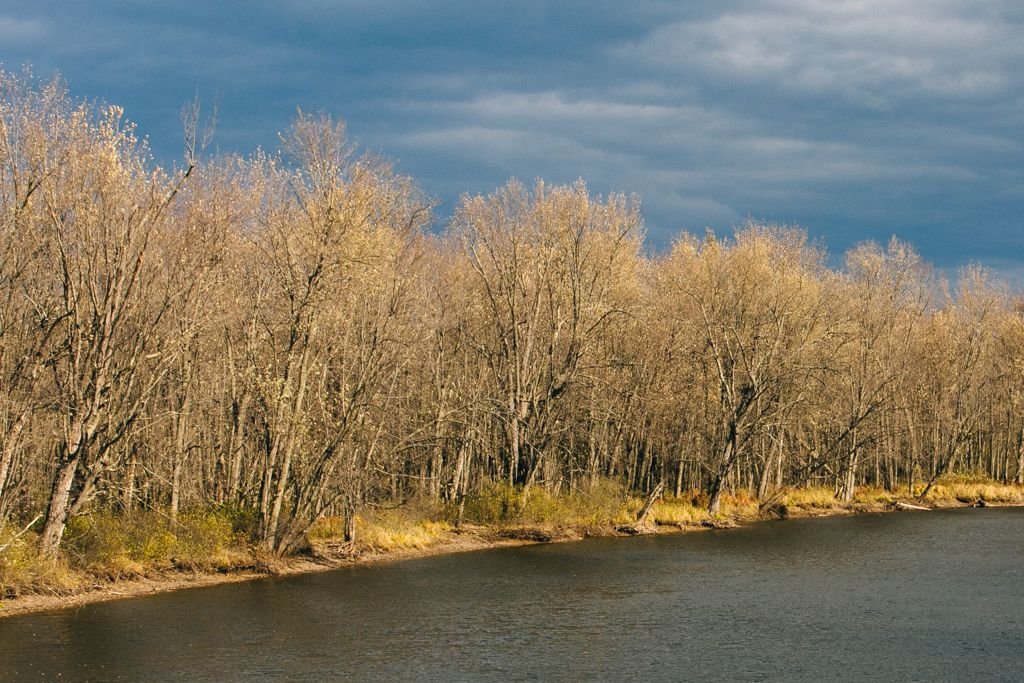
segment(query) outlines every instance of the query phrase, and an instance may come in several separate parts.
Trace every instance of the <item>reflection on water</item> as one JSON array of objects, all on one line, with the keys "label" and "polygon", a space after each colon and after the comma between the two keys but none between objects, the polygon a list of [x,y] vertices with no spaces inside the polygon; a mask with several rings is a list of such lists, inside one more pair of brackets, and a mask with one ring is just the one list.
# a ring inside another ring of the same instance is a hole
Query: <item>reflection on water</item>
[{"label": "reflection on water", "polygon": [[788,521],[717,532],[512,548],[199,589],[0,621],[0,680],[252,681],[265,680],[821,680],[832,679],[945,680],[979,676],[997,680],[1021,680],[1024,657],[1024,509],[987,509]]}]

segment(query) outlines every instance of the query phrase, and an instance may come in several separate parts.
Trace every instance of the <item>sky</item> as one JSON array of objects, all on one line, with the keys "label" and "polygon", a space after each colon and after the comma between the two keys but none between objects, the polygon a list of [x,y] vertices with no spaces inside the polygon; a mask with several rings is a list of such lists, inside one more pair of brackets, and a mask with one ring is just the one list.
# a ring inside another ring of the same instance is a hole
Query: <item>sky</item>
[{"label": "sky", "polygon": [[38,78],[62,74],[73,96],[121,105],[165,164],[180,156],[182,134],[177,112],[195,96],[221,103],[214,145],[222,151],[274,150],[297,109],[327,112],[346,121],[350,140],[391,160],[438,202],[439,225],[463,193],[489,193],[511,178],[567,183],[584,177],[593,193],[624,192],[640,196],[651,250],[664,250],[681,231],[725,233],[749,220],[800,226],[837,256],[862,240],[886,241],[894,235],[913,244],[924,257],[947,271],[973,261],[992,268],[1015,284],[1024,283],[1024,4],[1017,0],[910,0],[612,1],[298,0],[201,2],[0,0],[0,65],[13,72],[29,64]]}]

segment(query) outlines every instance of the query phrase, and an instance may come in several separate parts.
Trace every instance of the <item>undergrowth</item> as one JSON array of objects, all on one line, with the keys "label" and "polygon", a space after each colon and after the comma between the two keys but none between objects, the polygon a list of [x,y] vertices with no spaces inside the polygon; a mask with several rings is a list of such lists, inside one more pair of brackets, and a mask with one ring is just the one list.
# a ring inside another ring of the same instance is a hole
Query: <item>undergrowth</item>
[{"label": "undergrowth", "polygon": [[601,480],[591,485],[566,493],[556,494],[536,485],[524,493],[523,488],[495,482],[487,483],[466,497],[463,520],[470,523],[499,526],[526,525],[544,526],[587,527],[627,523],[633,520],[642,503],[639,498],[631,494],[621,485],[611,481]]},{"label": "undergrowth", "polygon": [[245,515],[228,508],[185,511],[175,523],[159,511],[139,511],[127,516],[100,511],[74,518],[67,525],[59,557],[55,559],[39,555],[39,535],[33,530],[17,538],[11,533],[0,535],[0,547],[7,546],[0,554],[0,596],[12,597],[25,593],[50,592],[60,594],[72,592],[100,580],[116,580],[139,577],[170,570],[221,572],[253,566],[253,555],[249,545],[250,529]]},{"label": "undergrowth", "polygon": [[[453,527],[445,517],[445,509],[438,505],[418,501],[413,503],[392,508],[368,508],[356,517],[355,550],[380,552],[403,549],[426,548],[445,538]],[[340,517],[327,517],[318,521],[310,531],[309,536],[312,541],[336,541],[344,538],[345,520]]]},{"label": "undergrowth", "polygon": [[[260,554],[252,544],[257,518],[252,510],[222,507],[184,511],[176,524],[160,511],[138,511],[126,516],[98,511],[73,519],[67,527],[59,559],[43,558],[38,551],[39,537],[36,529],[18,535],[16,526],[0,527],[0,599],[31,593],[69,594],[100,582],[151,575],[169,571],[223,572],[260,565]],[[460,521],[458,505],[415,500],[395,507],[366,507],[356,518],[356,541],[352,550],[376,552],[425,548],[449,539],[459,523],[497,528],[538,527],[545,530],[607,528],[632,524],[643,503],[642,497],[613,482],[605,480],[567,493],[554,494],[537,485],[528,491],[502,483],[484,483],[465,497]],[[688,527],[717,524],[722,519],[744,521],[756,519],[761,512],[756,496],[743,490],[724,495],[718,521],[707,514],[708,494],[694,491],[678,497],[666,496],[655,504],[650,519],[658,524]],[[883,510],[896,501],[912,498],[909,492],[892,492],[876,487],[858,487],[850,507],[839,501],[831,487],[789,489],[777,500],[786,510],[810,513],[853,509]],[[1024,486],[1000,483],[970,475],[943,476],[932,488],[924,503],[947,506],[984,502],[1024,504]],[[344,538],[344,518],[330,517],[320,520],[308,534],[315,544]],[[919,495],[924,485],[918,484],[913,493]]]},{"label": "undergrowth", "polygon": [[1010,503],[1019,504],[1024,503],[1024,486],[1013,484],[1003,484],[972,475],[948,475],[938,480],[929,492],[927,499],[933,501],[951,503],[955,501],[967,504],[975,503],[980,500],[989,503]]}]

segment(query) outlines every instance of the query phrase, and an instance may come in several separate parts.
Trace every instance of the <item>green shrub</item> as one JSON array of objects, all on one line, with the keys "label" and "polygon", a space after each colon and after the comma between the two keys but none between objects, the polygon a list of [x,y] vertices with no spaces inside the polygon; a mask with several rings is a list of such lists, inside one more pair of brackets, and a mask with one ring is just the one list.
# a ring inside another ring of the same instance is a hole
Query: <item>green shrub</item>
[{"label": "green shrub", "polygon": [[210,511],[220,519],[229,523],[233,534],[239,539],[254,540],[258,531],[259,515],[258,510],[254,507],[248,507],[235,504],[226,504],[212,508]]},{"label": "green shrub", "polygon": [[235,564],[240,553],[245,554],[245,543],[252,531],[243,527],[243,531],[237,531],[239,521],[233,510],[214,509],[212,510],[194,510],[182,515],[179,525],[174,528],[174,546],[168,550],[173,554],[173,561],[180,566],[189,566],[199,568],[222,568]]},{"label": "green shrub", "polygon": [[487,482],[465,497],[464,520],[484,524],[497,524],[506,523],[519,518],[524,506],[521,489],[502,482]]}]

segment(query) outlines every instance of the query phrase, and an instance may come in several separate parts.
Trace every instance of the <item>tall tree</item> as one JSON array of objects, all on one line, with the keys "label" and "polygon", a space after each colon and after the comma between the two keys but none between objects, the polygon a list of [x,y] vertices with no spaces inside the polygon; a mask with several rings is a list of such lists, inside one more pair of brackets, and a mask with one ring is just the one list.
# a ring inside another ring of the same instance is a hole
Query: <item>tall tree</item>
[{"label": "tall tree", "polygon": [[607,199],[591,198],[582,180],[571,187],[549,187],[539,182],[532,193],[514,181],[489,197],[464,197],[454,220],[475,273],[482,303],[478,312],[486,322],[476,343],[486,360],[495,385],[494,408],[505,429],[508,480],[529,487],[534,481],[554,437],[559,433],[564,397],[593,351],[599,335],[615,316],[625,314],[628,303],[618,296],[617,284],[624,278],[634,277],[642,235],[637,203],[617,194]]}]

